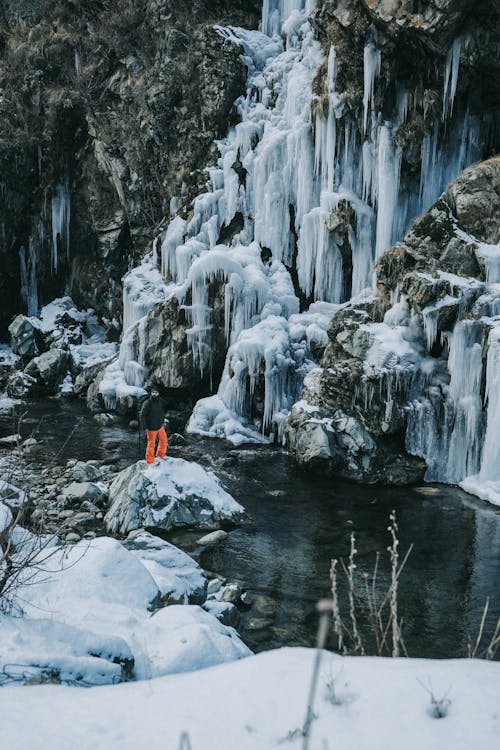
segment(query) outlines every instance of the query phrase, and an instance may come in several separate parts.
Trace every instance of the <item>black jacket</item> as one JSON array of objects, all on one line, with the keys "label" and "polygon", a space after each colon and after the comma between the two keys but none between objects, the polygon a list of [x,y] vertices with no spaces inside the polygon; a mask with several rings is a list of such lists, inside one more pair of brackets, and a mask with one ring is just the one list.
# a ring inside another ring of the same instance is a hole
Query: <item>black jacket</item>
[{"label": "black jacket", "polygon": [[140,422],[142,427],[147,430],[159,430],[162,426],[163,428],[166,411],[166,406],[164,401],[160,397],[154,398],[150,396],[143,404],[140,411]]}]

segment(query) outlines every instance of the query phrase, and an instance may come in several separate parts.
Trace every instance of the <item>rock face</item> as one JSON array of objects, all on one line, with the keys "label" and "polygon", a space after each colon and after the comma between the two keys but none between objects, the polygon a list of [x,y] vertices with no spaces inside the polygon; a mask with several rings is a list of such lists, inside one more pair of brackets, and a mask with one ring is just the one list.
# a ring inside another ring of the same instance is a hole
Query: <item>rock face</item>
[{"label": "rock face", "polygon": [[106,527],[111,533],[125,535],[134,530],[142,528],[157,528],[166,531],[181,527],[208,529],[218,528],[223,523],[236,523],[242,520],[245,511],[222,487],[214,475],[207,472],[197,464],[180,459],[168,458],[148,467],[145,461],[140,461],[126,469],[117,476],[110,487],[110,506],[105,518]]},{"label": "rock face", "polygon": [[387,251],[377,263],[378,294],[367,299],[358,298],[343,306],[333,318],[328,333],[330,341],[320,367],[307,377],[301,401],[294,406],[286,427],[286,439],[301,465],[361,480],[397,483],[417,479],[426,462],[426,477],[432,480],[458,482],[479,474],[487,482],[496,420],[496,371],[491,366],[497,356],[498,288],[495,282],[500,279],[500,159],[495,158],[465,170],[427,213],[421,216],[405,235],[403,242]]},{"label": "rock face", "polygon": [[4,94],[0,159],[5,191],[0,213],[4,231],[0,256],[0,330],[5,328],[12,313],[59,296],[69,281],[77,303],[94,307],[111,318],[120,314],[120,280],[130,261],[150,242],[152,230],[168,211],[171,198],[189,201],[194,187],[205,182],[204,168],[215,139],[225,133],[235,100],[243,91],[246,72],[238,50],[214,30],[214,23],[256,27],[261,2],[237,2],[202,0],[187,4],[161,0],[141,0],[136,3],[52,3],[39,0],[6,3],[1,24],[0,84]]}]

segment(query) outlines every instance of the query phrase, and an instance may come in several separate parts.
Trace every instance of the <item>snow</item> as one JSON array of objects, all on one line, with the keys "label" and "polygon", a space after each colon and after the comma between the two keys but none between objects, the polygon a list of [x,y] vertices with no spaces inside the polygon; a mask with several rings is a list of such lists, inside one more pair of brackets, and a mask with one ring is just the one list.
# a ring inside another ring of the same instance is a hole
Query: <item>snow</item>
[{"label": "snow", "polygon": [[22,679],[32,681],[43,680],[44,675],[54,675],[63,682],[76,685],[92,685],[107,684],[121,681],[121,665],[113,661],[132,659],[132,654],[125,641],[112,635],[105,637],[94,634],[87,630],[63,624],[50,619],[33,619],[12,617],[0,614],[0,685]]},{"label": "snow", "polygon": [[164,496],[175,498],[194,495],[207,498],[215,512],[225,515],[229,518],[235,513],[244,513],[243,507],[237,503],[231,495],[225,491],[214,474],[205,470],[202,466],[194,462],[188,462],[181,459],[168,458],[164,461],[160,461],[156,464],[148,466],[143,471],[144,476],[154,485],[156,493],[159,497]]},{"label": "snow", "polygon": [[107,342],[105,343],[89,343],[78,345],[70,345],[70,351],[73,364],[77,369],[85,369],[95,366],[112,358],[117,353],[117,344]]},{"label": "snow", "polygon": [[0,395],[0,417],[4,417],[12,415],[13,411],[18,404],[21,403],[20,400]]},{"label": "snow", "polygon": [[173,545],[143,530],[131,532],[127,538],[125,545],[130,552],[137,557],[152,577],[162,597],[168,596],[173,599],[187,603],[187,597],[195,591],[205,588],[206,580],[201,568],[193,559]]},{"label": "snow", "polygon": [[[281,746],[302,747],[301,730],[304,724],[315,650],[300,648],[284,648],[189,674],[162,677],[150,681],[100,687],[83,691],[61,686],[26,687],[22,692],[22,701],[17,687],[2,688],[2,738],[6,746],[34,750],[47,745],[54,750],[101,750],[178,747],[183,733],[187,733],[192,749],[214,750],[223,747],[245,750],[274,750]],[[491,750],[499,746],[500,720],[498,709],[499,663],[466,660],[438,660],[341,657],[324,652],[321,663],[309,748],[339,747],[343,750],[402,750],[471,750]],[[447,695],[450,702],[448,715],[440,719],[433,718],[429,689],[439,699]],[[57,709],[57,732],[54,728],[54,705]]]},{"label": "snow", "polygon": [[[157,583],[138,554],[128,551],[119,541],[106,537],[101,537],[90,541],[83,540],[74,546],[43,549],[38,556],[39,570],[31,569],[13,595],[13,611],[24,614],[20,620],[9,615],[0,621],[1,643],[5,632],[8,643],[18,623],[24,635],[17,638],[17,659],[19,664],[30,668],[37,665],[36,654],[43,665],[53,664],[72,676],[80,669],[84,675],[83,679],[94,684],[105,681],[115,682],[120,677],[116,669],[97,660],[79,659],[95,652],[89,644],[96,644],[96,651],[134,660],[133,676],[137,679],[145,679],[173,672],[190,670],[248,656],[250,652],[233,629],[224,626],[198,606],[171,606],[152,613],[154,606],[159,601],[161,588],[167,585],[166,554],[154,555],[146,550],[143,556],[147,563],[156,562],[153,572],[160,576]],[[171,578],[181,590],[187,591],[196,581],[195,563],[187,575],[188,568],[182,552],[178,550],[169,557],[175,567],[171,572]]]},{"label": "snow", "polygon": [[15,366],[19,362],[20,358],[18,355],[14,354],[10,346],[5,344],[0,344],[0,367],[7,366]]}]

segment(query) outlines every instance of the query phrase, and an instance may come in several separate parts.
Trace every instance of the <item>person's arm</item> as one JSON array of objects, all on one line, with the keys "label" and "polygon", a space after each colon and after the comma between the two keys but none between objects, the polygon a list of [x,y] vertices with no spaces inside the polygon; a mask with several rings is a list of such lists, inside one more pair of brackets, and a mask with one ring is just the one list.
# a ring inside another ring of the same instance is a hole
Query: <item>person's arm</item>
[{"label": "person's arm", "polygon": [[147,423],[149,415],[149,398],[143,405],[141,408],[140,413],[140,418],[139,416],[141,426],[144,430],[148,430]]}]

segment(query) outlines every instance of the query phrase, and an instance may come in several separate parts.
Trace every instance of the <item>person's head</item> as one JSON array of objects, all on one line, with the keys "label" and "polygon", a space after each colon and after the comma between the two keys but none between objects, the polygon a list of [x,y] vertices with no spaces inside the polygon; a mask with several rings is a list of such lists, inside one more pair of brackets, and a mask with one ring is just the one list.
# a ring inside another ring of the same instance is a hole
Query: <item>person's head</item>
[{"label": "person's head", "polygon": [[159,390],[157,385],[152,385],[150,390],[150,394],[152,398],[158,398],[159,396]]}]

